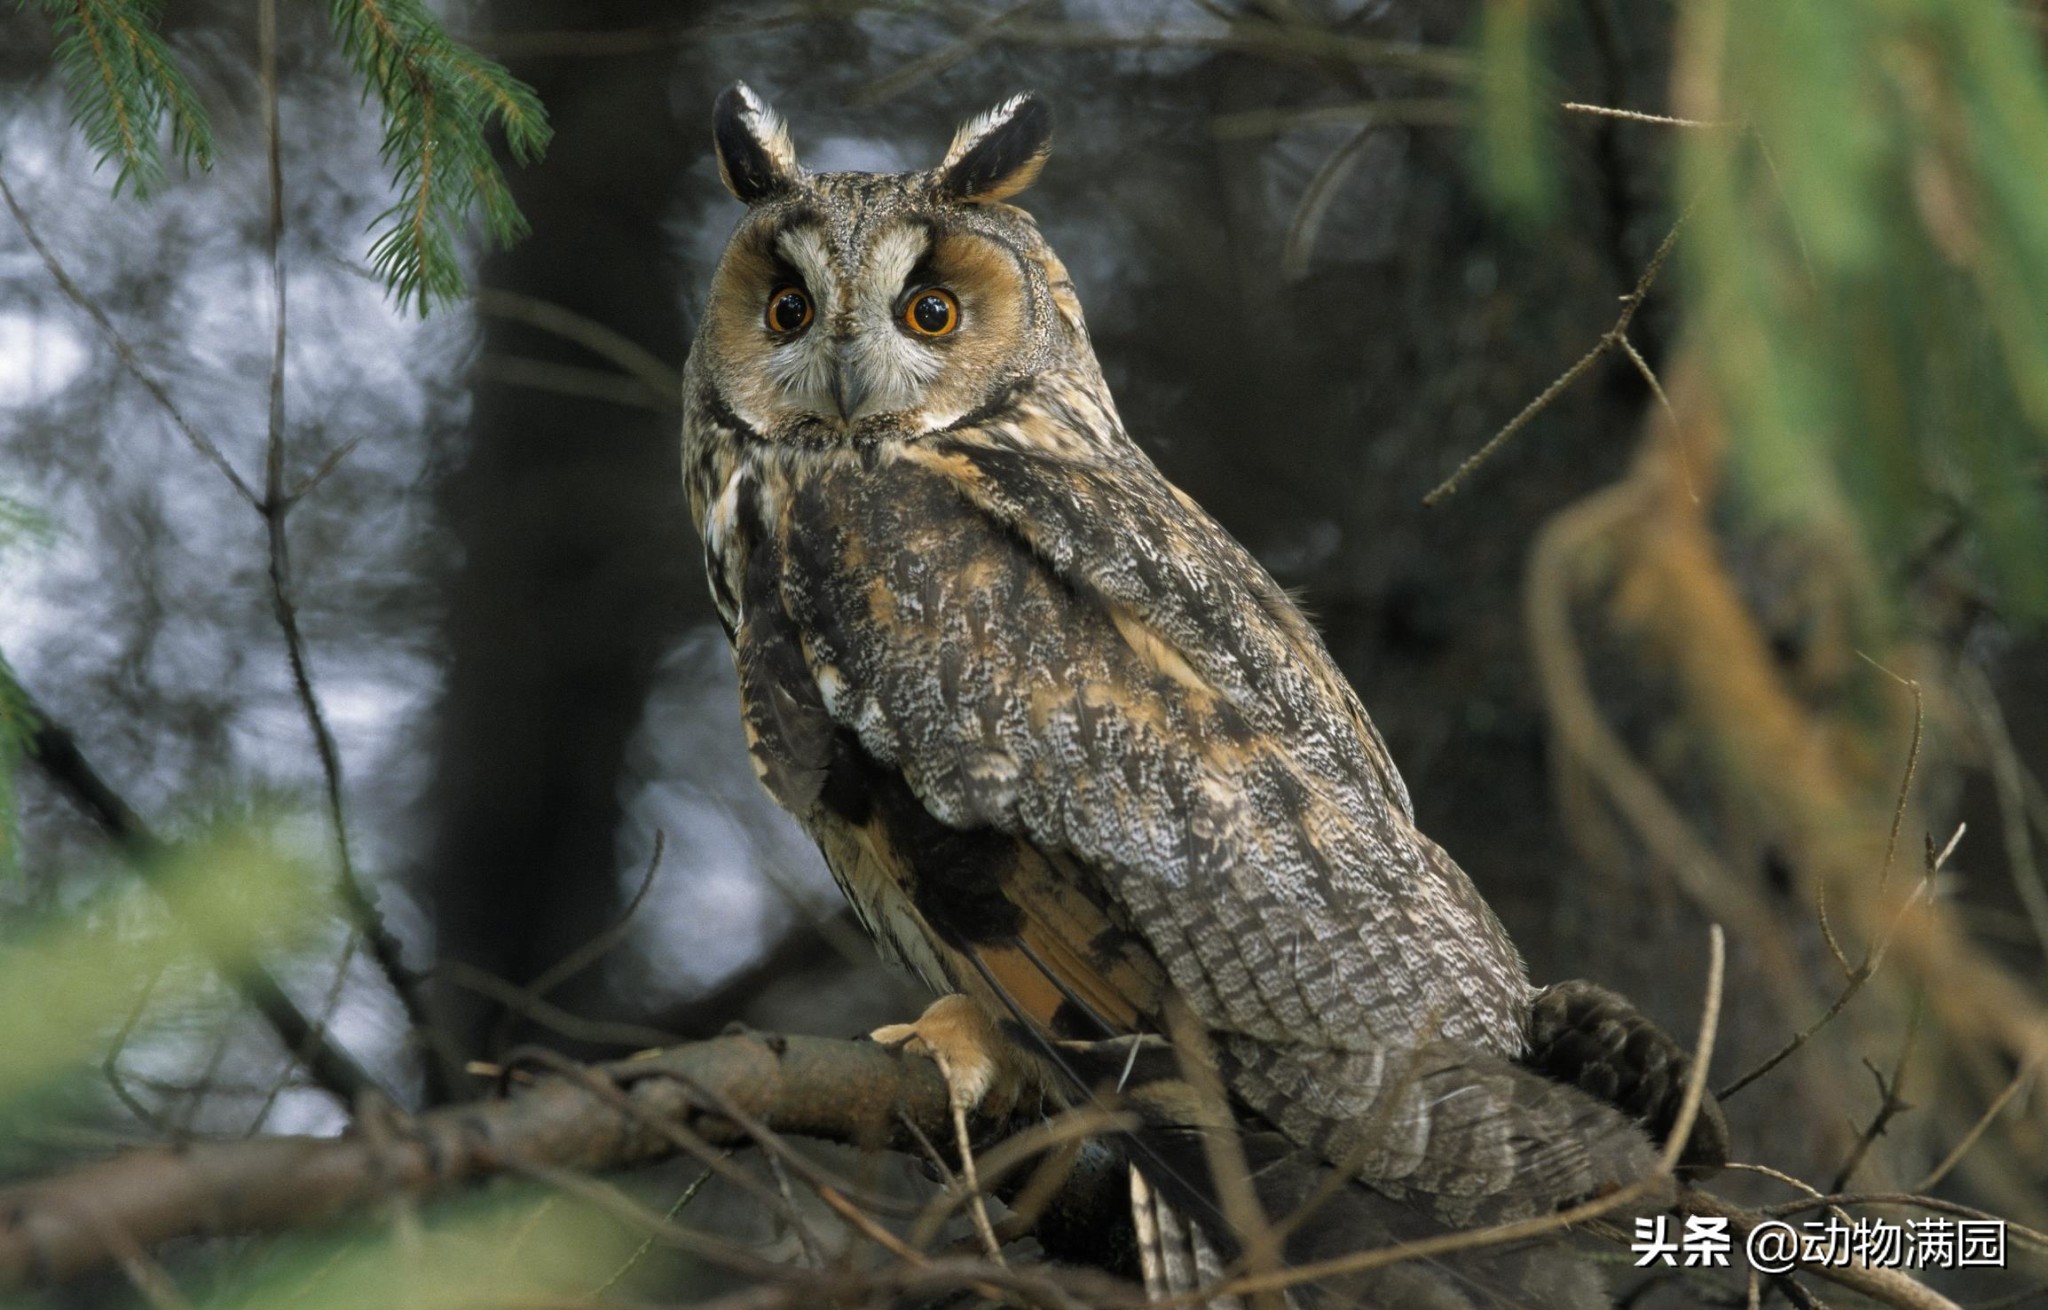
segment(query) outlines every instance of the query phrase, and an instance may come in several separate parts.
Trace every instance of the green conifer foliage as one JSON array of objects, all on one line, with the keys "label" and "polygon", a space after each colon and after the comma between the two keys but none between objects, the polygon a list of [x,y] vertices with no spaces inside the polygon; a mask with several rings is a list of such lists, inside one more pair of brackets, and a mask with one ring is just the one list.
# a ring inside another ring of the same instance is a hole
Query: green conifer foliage
[{"label": "green conifer foliage", "polygon": [[[502,245],[518,240],[527,230],[491,148],[492,129],[501,130],[513,159],[523,165],[539,158],[551,136],[544,111],[532,91],[498,65],[455,42],[421,0],[333,0],[329,15],[343,48],[381,112],[384,157],[399,195],[378,220],[370,261],[397,299],[425,314],[433,305],[459,297],[466,288],[457,240],[474,213],[489,239]],[[145,196],[160,184],[165,170],[163,132],[168,122],[170,153],[189,167],[210,168],[214,146],[206,112],[158,30],[160,0],[17,0],[45,12],[57,35],[57,58],[78,124],[104,164],[119,167],[113,189]]]}]

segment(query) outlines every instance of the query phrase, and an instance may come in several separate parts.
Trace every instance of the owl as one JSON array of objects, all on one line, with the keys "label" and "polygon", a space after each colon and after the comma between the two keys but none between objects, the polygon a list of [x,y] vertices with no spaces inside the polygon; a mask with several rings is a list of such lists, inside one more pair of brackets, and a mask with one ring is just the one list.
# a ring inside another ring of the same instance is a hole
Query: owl
[{"label": "owl", "polygon": [[[1345,1195],[1396,1215],[1377,1236],[1536,1214],[1626,1183],[1653,1168],[1651,1137],[1676,1104],[1686,1056],[1618,998],[1582,983],[1538,993],[1502,926],[1457,864],[1416,827],[1408,793],[1367,713],[1302,612],[1249,553],[1158,470],[1124,428],[1093,351],[1074,283],[1030,215],[1010,202],[1047,164],[1052,118],[1040,99],[1020,95],[961,126],[935,169],[894,175],[807,172],[776,113],[741,84],[716,102],[713,137],[722,182],[747,207],[716,271],[685,373],[684,476],[718,615],[734,649],[746,736],[760,780],[816,840],[837,882],[881,950],[945,995],[922,1019],[888,1034],[938,1058],[958,1098],[979,1103],[1025,1075],[1067,1102],[1114,1095],[1144,1110],[1131,1158],[1146,1192],[1226,1258],[1245,1238],[1224,1216],[1210,1154],[1188,1143],[1221,1128],[1190,1096],[1185,1059],[1196,1048],[1262,1181],[1342,1171]],[[1386,1285],[1371,1294],[1386,1305],[1488,1304],[1467,1283],[1435,1300]],[[1298,1224],[1287,1258],[1304,1258],[1344,1238]]]}]

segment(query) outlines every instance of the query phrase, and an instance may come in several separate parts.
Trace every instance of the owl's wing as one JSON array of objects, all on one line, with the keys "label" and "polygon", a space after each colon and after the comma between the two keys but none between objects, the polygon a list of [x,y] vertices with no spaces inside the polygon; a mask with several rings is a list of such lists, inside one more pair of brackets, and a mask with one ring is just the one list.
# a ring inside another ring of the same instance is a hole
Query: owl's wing
[{"label": "owl's wing", "polygon": [[[756,511],[731,527],[748,539],[737,645],[755,752],[771,788],[820,833],[843,881],[893,881],[910,928],[874,925],[884,939],[927,936],[968,961],[1008,1001],[1034,986],[1049,996],[1123,998],[1109,1032],[1158,1022],[1127,990],[1130,937],[1217,1042],[1232,1090],[1302,1143],[1347,1156],[1339,1119],[1397,1102],[1400,1139],[1379,1144],[1373,1177],[1438,1192],[1486,1177],[1493,1193],[1523,1173],[1559,1183],[1538,1204],[1619,1180],[1647,1161],[1644,1139],[1581,1095],[1511,1067],[1530,993],[1514,950],[1462,872],[1413,827],[1380,748],[1313,635],[1255,562],[1161,479],[960,441],[812,454],[804,478],[733,497]],[[1332,1080],[1361,1079],[1368,1064],[1383,1075],[1332,1101]],[[1586,1154],[1588,1122],[1615,1148],[1598,1162]],[[1049,1036],[1041,1006],[1015,1007]]]},{"label": "owl's wing", "polygon": [[[1253,560],[1158,478],[1149,487],[1123,471],[959,442],[843,452],[811,461],[806,478],[762,502],[763,547],[750,549],[749,578],[742,613],[767,605],[786,614],[822,709],[948,831],[991,832],[1074,865],[1118,905],[1201,1020],[1219,1030],[1346,1048],[1410,1044],[1431,1033],[1512,1054],[1530,994],[1513,948],[1463,873],[1415,829],[1385,780],[1392,774],[1311,631]],[[997,905],[1005,856],[996,851],[992,868],[939,871],[950,886],[914,890],[919,902]]]}]

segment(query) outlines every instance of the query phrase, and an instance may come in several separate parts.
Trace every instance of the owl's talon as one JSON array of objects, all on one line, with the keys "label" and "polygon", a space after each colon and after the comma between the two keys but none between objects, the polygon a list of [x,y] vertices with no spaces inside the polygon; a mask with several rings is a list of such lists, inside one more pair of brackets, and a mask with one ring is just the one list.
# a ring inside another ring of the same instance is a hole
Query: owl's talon
[{"label": "owl's talon", "polygon": [[952,993],[933,1002],[915,1022],[882,1026],[867,1034],[871,1040],[935,1061],[947,1084],[952,1105],[962,1111],[974,1111],[992,1118],[1007,1117],[1034,1081],[1029,1069],[984,1010],[967,996]]}]

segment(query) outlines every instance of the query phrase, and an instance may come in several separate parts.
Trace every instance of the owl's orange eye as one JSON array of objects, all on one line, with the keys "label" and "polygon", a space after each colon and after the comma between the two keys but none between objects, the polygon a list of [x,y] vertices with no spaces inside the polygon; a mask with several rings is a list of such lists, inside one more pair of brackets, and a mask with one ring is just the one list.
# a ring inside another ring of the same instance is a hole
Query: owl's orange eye
[{"label": "owl's orange eye", "polygon": [[903,318],[905,325],[918,334],[931,337],[947,336],[959,326],[959,307],[956,298],[944,288],[931,288],[916,294],[905,308]]},{"label": "owl's orange eye", "polygon": [[771,331],[790,334],[801,330],[811,322],[813,317],[813,304],[805,292],[794,286],[780,288],[771,296],[766,313],[766,322]]}]

